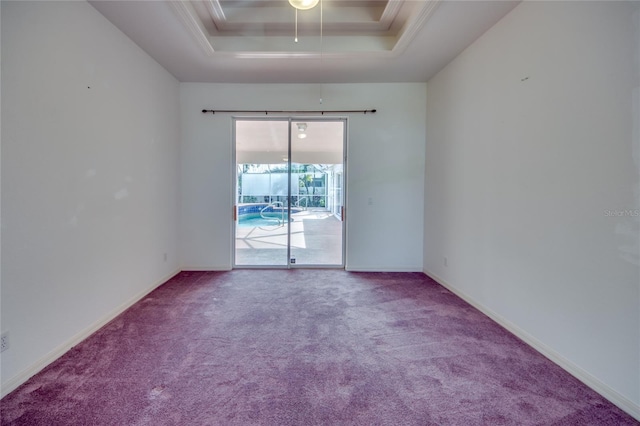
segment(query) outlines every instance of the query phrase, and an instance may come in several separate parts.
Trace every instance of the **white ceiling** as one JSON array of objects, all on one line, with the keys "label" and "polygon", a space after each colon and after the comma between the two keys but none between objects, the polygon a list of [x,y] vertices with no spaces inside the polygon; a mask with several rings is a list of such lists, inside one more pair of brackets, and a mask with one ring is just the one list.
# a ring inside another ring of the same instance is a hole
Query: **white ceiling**
[{"label": "white ceiling", "polygon": [[350,83],[373,82],[425,82],[517,5],[519,1],[385,0],[324,0],[312,10],[298,12],[298,43],[294,43],[295,11],[286,0],[126,1],[89,1],[100,12],[181,82],[258,83]]}]

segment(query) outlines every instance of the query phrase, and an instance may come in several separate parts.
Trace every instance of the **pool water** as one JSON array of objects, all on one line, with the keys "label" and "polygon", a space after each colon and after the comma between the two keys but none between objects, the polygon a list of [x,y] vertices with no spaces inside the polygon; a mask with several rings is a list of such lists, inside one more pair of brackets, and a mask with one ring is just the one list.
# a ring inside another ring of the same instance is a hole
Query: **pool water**
[{"label": "pool water", "polygon": [[[275,215],[267,215],[271,218],[267,219],[263,218],[259,215],[243,215],[239,216],[238,225],[240,227],[277,227],[282,225],[282,216],[279,214]],[[284,214],[285,224],[287,219],[288,215]]]}]

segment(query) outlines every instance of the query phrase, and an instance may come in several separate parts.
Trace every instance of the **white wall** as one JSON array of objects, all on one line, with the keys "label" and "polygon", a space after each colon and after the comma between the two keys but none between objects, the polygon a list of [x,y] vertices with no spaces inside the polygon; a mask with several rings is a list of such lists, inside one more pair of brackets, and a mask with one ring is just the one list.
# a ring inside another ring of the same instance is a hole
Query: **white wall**
[{"label": "white wall", "polygon": [[[201,109],[210,109],[333,110],[377,108],[377,114],[354,114],[349,117],[347,188],[347,268],[353,270],[378,270],[411,271],[422,270],[423,188],[426,100],[424,83],[408,84],[348,84],[325,85],[323,89],[323,105],[319,104],[320,87],[315,85],[234,85],[183,83],[181,87],[182,134],[181,161],[181,245],[182,265],[184,269],[229,269],[231,265],[232,219],[232,114],[202,114]],[[367,204],[370,197],[373,205]]]},{"label": "white wall", "polygon": [[176,80],[85,2],[2,2],[2,248],[1,329],[10,333],[10,348],[1,355],[2,391],[3,395],[119,311],[174,273],[179,268],[177,255],[178,197],[179,86]]},{"label": "white wall", "polygon": [[491,314],[640,419],[640,315],[639,232],[640,185],[639,2],[527,2],[520,5],[427,83],[427,133],[425,199],[425,271]]}]

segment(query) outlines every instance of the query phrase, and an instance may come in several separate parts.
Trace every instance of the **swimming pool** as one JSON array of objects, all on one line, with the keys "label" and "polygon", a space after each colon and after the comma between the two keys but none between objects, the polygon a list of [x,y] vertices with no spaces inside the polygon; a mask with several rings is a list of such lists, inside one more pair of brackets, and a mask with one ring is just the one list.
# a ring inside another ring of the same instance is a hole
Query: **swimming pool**
[{"label": "swimming pool", "polygon": [[[238,227],[277,227],[283,225],[283,215],[280,213],[273,213],[265,213],[266,218],[262,218],[260,214],[249,214],[239,215],[238,220]],[[288,217],[288,213],[284,213],[284,218],[285,224]]]},{"label": "swimming pool", "polygon": [[[266,227],[271,229],[283,226],[283,218],[285,223],[288,217],[288,209],[284,206],[284,213],[281,207],[275,205],[276,201],[274,204],[260,203],[250,203],[238,205],[238,216],[237,227]],[[292,214],[298,213],[302,211],[301,209],[292,207],[290,210]]]}]

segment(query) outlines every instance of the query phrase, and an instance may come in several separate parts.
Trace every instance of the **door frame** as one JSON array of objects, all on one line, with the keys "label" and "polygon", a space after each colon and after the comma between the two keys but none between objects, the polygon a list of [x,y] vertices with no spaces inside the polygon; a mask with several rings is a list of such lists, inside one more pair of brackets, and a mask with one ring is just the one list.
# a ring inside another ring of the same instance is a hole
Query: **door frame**
[{"label": "door frame", "polygon": [[[348,173],[347,156],[348,134],[348,117],[338,116],[290,116],[259,117],[251,116],[233,116],[231,126],[231,151],[232,173],[231,204],[229,209],[232,213],[231,218],[231,231],[232,269],[299,269],[304,268],[313,269],[345,269],[346,264],[347,242],[346,238],[347,234],[347,191]],[[292,123],[301,121],[308,122],[343,122],[343,146],[342,163],[343,167],[342,178],[342,213],[340,219],[342,223],[341,231],[342,249],[341,264],[319,264],[315,265],[291,264],[291,228],[288,222],[287,227],[287,265],[236,265],[236,229],[238,220],[236,144],[236,121],[277,121],[288,122],[288,138],[287,142],[288,148],[287,164],[288,174],[288,198],[287,209],[289,218],[291,213],[291,195],[292,191],[291,182],[292,138]]]}]

